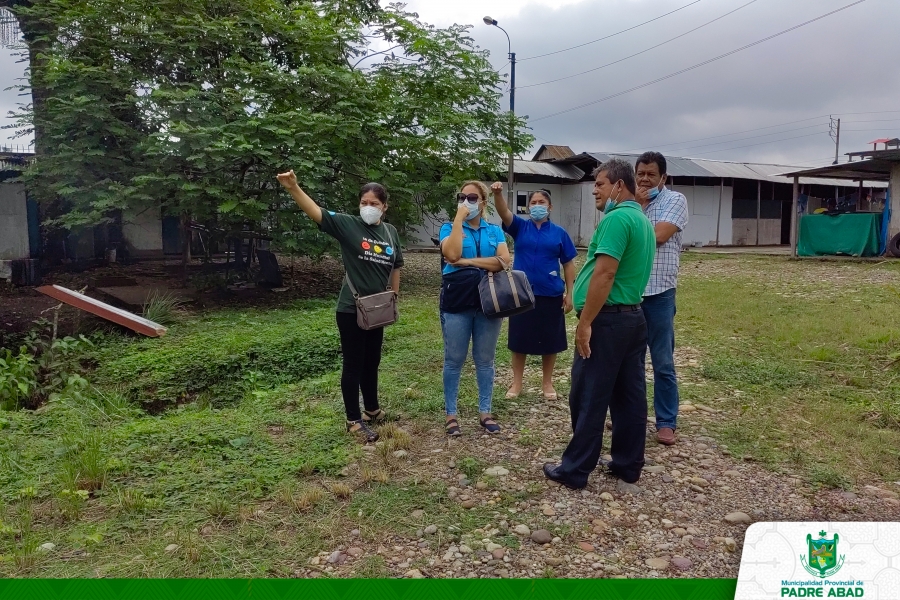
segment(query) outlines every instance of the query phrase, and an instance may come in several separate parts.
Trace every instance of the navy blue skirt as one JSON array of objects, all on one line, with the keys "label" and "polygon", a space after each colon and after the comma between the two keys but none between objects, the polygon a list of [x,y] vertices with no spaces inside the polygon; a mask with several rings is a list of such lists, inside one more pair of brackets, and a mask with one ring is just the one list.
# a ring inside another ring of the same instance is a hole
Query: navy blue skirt
[{"label": "navy blue skirt", "polygon": [[563,309],[563,296],[550,297],[544,296],[535,296],[535,309],[509,318],[508,349],[515,353],[531,355],[542,355],[557,354],[567,350],[567,337],[565,323],[565,313]]}]

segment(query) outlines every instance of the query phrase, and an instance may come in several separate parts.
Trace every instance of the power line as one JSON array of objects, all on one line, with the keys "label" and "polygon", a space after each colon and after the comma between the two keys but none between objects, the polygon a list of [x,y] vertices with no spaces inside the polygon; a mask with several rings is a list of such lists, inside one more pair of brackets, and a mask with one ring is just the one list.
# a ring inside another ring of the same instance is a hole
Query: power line
[{"label": "power line", "polygon": [[[650,144],[640,147],[622,150],[620,152],[627,152],[631,151],[642,150],[648,147],[653,148],[662,148],[711,139],[754,132],[808,121],[828,117],[830,114],[822,114],[813,117],[745,130],[710,136],[660,144]],[[900,111],[872,111],[864,113],[830,113],[833,115],[841,116],[851,114],[875,114],[896,113]],[[900,119],[889,119],[885,120],[875,120],[871,122],[892,121],[900,120]],[[869,122],[867,121],[845,121],[849,123],[854,122]],[[773,135],[779,133],[783,132],[773,132]]]},{"label": "power line", "polygon": [[686,36],[698,30],[724,18],[754,3],[759,0],[749,0],[751,1],[727,13],[709,21],[693,29],[636,53],[606,64],[571,75],[534,84],[519,86],[520,89],[538,86],[561,81],[573,78],[605,68],[622,62],[645,53],[676,40]]},{"label": "power line", "polygon": [[680,147],[682,146],[670,149],[674,151],[690,150],[690,149],[706,147],[714,145],[726,144],[769,136],[778,135],[791,132],[803,130],[816,127],[823,127],[824,123],[818,123],[818,124],[802,127],[763,134],[728,140],[706,144],[696,145],[698,146]]},{"label": "power line", "polygon": [[[787,122],[774,125],[761,127],[745,130],[712,136],[662,144],[656,144],[648,145],[648,147],[658,148],[671,146],[705,140],[758,131],[765,129],[773,128],[823,118],[829,116],[827,114],[814,117]],[[622,151],[625,152],[643,149],[641,148],[630,148]]]},{"label": "power line", "polygon": [[862,3],[867,0],[856,0],[856,1],[830,12],[767,37],[707,60],[656,79],[587,103],[531,120],[531,122],[536,122],[583,108],[618,97],[655,84],[711,63],[755,46],[822,19]]},{"label": "power line", "polygon": [[810,134],[785,138],[752,144],[735,147],[719,149],[715,150],[702,152],[693,154],[700,155],[712,153],[728,151],[743,148],[780,142],[825,134],[828,132],[817,132]]},{"label": "power line", "polygon": [[700,0],[695,1],[653,19],[644,22],[634,26],[600,38],[568,48],[530,57],[519,59],[519,62],[545,57],[565,52],[579,48],[601,41],[611,38],[663,18],[699,2]]}]

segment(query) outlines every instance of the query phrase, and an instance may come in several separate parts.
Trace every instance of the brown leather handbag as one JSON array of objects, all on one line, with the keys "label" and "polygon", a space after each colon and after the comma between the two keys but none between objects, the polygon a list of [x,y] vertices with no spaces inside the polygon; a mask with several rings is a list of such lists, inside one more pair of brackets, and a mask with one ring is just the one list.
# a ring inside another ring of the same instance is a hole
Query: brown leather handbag
[{"label": "brown leather handbag", "polygon": [[391,289],[390,280],[393,270],[389,276],[386,291],[361,297],[347,276],[346,281],[356,303],[357,323],[361,329],[368,330],[380,328],[395,323],[399,317],[396,292]]}]

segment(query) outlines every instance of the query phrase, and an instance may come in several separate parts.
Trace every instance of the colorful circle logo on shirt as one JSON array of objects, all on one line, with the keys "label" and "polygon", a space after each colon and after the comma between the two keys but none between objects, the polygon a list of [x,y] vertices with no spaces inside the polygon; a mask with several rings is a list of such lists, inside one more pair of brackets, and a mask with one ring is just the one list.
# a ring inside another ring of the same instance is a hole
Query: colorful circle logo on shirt
[{"label": "colorful circle logo on shirt", "polygon": [[380,254],[384,251],[383,250],[379,245],[375,245],[374,250],[376,254]]},{"label": "colorful circle logo on shirt", "polygon": [[385,248],[385,254],[389,256],[392,256],[394,252],[392,248],[392,247],[389,246]]},{"label": "colorful circle logo on shirt", "polygon": [[371,245],[368,242],[364,241],[363,241],[361,245],[361,247],[365,250],[369,250],[371,249]]}]

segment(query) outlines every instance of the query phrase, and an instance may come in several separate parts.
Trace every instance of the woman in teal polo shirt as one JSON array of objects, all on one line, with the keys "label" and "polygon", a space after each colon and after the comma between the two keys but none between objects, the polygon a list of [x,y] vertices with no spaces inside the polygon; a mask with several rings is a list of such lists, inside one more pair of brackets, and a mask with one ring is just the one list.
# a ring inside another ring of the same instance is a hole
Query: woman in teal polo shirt
[{"label": "woman in teal polo shirt", "polygon": [[477,181],[470,181],[463,184],[457,196],[458,210],[452,223],[444,223],[440,232],[441,251],[446,263],[443,270],[440,309],[444,348],[443,382],[446,414],[446,433],[451,436],[461,435],[457,414],[457,402],[461,370],[469,351],[470,339],[479,395],[479,422],[488,434],[500,433],[500,428],[491,414],[492,399],[495,371],[493,362],[503,319],[488,319],[481,310],[478,285],[485,271],[498,272],[504,269],[500,259],[508,266],[510,258],[505,236],[500,227],[483,220],[488,194],[487,186]]},{"label": "woman in teal polo shirt", "polygon": [[506,397],[515,398],[522,392],[525,362],[528,355],[542,355],[543,393],[545,399],[556,401],[557,397],[552,378],[557,354],[568,349],[564,315],[572,310],[572,293],[575,276],[574,259],[578,254],[568,233],[549,219],[552,208],[551,193],[545,189],[531,192],[528,201],[530,220],[512,214],[504,199],[500,182],[491,185],[498,213],[502,220],[504,229],[515,241],[515,268],[526,273],[535,296],[535,309],[509,318],[508,348],[512,353],[513,382]]}]

